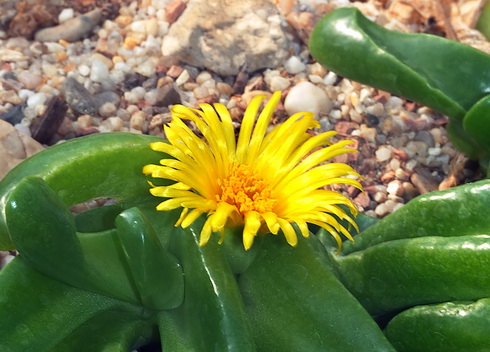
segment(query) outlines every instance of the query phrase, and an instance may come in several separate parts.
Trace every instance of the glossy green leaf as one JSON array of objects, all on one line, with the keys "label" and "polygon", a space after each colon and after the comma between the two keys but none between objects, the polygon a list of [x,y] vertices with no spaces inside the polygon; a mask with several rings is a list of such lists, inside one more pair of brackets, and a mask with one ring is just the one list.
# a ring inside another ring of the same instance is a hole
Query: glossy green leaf
[{"label": "glossy green leaf", "polygon": [[490,297],[473,302],[448,302],[440,304],[414,307],[399,314],[389,323],[386,329],[386,335],[399,352],[483,352],[489,350],[490,342],[490,337],[488,333],[490,329]]},{"label": "glossy green leaf", "polygon": [[151,225],[141,211],[136,208],[131,208],[121,213],[116,219],[116,231],[113,235],[120,246],[136,289],[141,300],[143,306],[159,310],[175,308],[181,305],[184,292],[184,280],[181,265],[174,255],[165,250],[156,235]]},{"label": "glossy green leaf", "polygon": [[310,37],[309,46],[312,56],[325,67],[344,77],[408,98],[446,114],[450,117],[450,135],[454,144],[471,158],[478,159],[488,156],[489,150],[485,150],[488,143],[481,145],[474,140],[472,135],[464,130],[462,123],[465,114],[478,101],[490,93],[490,56],[483,52],[461,43],[432,35],[417,33],[405,33],[389,30],[370,21],[355,8],[340,8],[331,12],[317,23]]},{"label": "glossy green leaf", "polygon": [[484,180],[441,191],[436,191],[417,197],[395,212],[387,216],[357,236],[355,242],[346,241],[343,246],[342,254],[347,254],[365,249],[376,244],[399,239],[427,236],[455,236],[490,233],[490,223],[483,220],[482,215],[487,213],[490,206],[490,180]]},{"label": "glossy green leaf", "polygon": [[227,260],[222,246],[218,244],[214,236],[205,247],[199,247],[199,236],[203,223],[202,218],[187,229],[178,229],[172,239],[171,245],[172,251],[180,260],[185,273],[185,294],[182,306],[174,310],[159,314],[160,334],[163,348],[172,351],[255,351],[255,344],[243,302],[235,277]]},{"label": "glossy green leaf", "polygon": [[490,296],[490,271],[486,270],[490,265],[490,235],[462,235],[457,237],[426,236],[417,238],[388,241],[348,255],[335,257],[340,278],[343,283],[371,314],[379,314],[402,309],[416,305],[456,300],[474,300]]},{"label": "glossy green leaf", "polygon": [[358,302],[325,266],[310,243],[316,238],[304,239],[300,237],[296,248],[284,245],[283,239],[276,236],[266,236],[257,258],[245,273],[241,274],[238,280],[250,321],[258,350],[263,351],[394,351],[374,321]]},{"label": "glossy green leaf", "polygon": [[157,137],[127,133],[112,133],[108,134],[96,134],[67,141],[61,144],[53,146],[34,155],[20,164],[6,175],[0,182],[0,249],[14,249],[5,224],[4,208],[7,196],[23,177],[30,176],[37,176],[43,179],[61,198],[68,205],[77,204],[95,198],[112,198],[120,204],[127,204],[132,205],[142,202],[155,200],[148,190],[147,178],[141,172],[143,165],[157,162],[163,155],[150,149],[149,143],[161,140]]},{"label": "glossy green leaf", "polygon": [[465,131],[478,141],[481,145],[490,150],[490,96],[486,96],[477,102],[476,102],[467,113],[464,118],[463,124]]},{"label": "glossy green leaf", "polygon": [[33,269],[19,256],[6,266],[0,273],[0,351],[5,352],[58,352],[83,350],[88,351],[115,351],[126,352],[151,341],[153,331],[150,323],[141,317],[141,309],[108,297],[81,290],[52,279]]}]

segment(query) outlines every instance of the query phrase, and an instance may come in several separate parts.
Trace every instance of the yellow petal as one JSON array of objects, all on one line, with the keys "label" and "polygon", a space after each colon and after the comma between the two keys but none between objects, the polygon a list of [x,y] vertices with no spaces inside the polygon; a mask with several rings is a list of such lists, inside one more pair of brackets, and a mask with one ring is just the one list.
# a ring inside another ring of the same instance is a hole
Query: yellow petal
[{"label": "yellow petal", "polygon": [[245,218],[244,222],[245,224],[243,232],[243,242],[245,250],[249,250],[252,245],[255,237],[261,226],[260,214],[254,211],[252,211],[245,214]]},{"label": "yellow petal", "polygon": [[297,236],[296,232],[291,224],[287,221],[281,218],[278,218],[278,220],[279,224],[288,244],[289,244],[294,247],[297,245]]}]

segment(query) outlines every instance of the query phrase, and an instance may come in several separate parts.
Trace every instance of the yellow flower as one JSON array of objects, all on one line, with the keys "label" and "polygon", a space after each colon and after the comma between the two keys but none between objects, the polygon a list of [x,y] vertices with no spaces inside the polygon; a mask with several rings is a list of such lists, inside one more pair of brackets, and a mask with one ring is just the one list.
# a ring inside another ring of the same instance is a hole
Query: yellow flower
[{"label": "yellow flower", "polygon": [[[223,104],[201,104],[199,110],[177,105],[172,108],[173,120],[164,128],[168,142],[158,142],[150,144],[153,150],[165,153],[174,158],[162,159],[159,165],[146,165],[143,169],[144,174],[176,181],[170,186],[152,186],[151,193],[155,196],[168,198],[157,206],[157,210],[166,211],[182,207],[183,211],[175,226],[187,227],[203,214],[208,214],[200,235],[200,245],[205,245],[213,232],[220,232],[222,242],[225,227],[243,225],[243,245],[248,251],[259,232],[276,234],[281,230],[289,244],[294,247],[297,243],[297,235],[293,222],[305,238],[309,236],[308,223],[317,225],[327,230],[341,246],[340,233],[353,240],[346,228],[339,224],[338,219],[344,219],[357,229],[355,222],[339,205],[346,205],[355,217],[357,209],[350,199],[325,187],[339,183],[348,184],[363,190],[356,178],[361,178],[350,166],[340,163],[324,163],[335,156],[356,151],[345,147],[353,141],[330,142],[336,132],[332,131],[312,136],[307,130],[320,127],[311,112],[298,112],[268,132],[268,128],[275,109],[280,100],[281,92],[275,92],[257,118],[258,111],[265,96],[254,96],[244,115],[237,141],[230,113]],[[199,138],[182,120],[191,120],[205,139]]]}]

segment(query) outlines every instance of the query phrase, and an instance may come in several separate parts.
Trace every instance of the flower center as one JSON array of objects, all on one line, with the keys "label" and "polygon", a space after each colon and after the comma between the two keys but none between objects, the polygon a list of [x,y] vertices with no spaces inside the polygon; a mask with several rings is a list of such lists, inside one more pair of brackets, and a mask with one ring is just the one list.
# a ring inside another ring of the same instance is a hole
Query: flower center
[{"label": "flower center", "polygon": [[252,168],[246,165],[236,164],[232,164],[228,177],[222,180],[218,180],[218,184],[221,189],[221,195],[217,195],[217,201],[221,201],[235,206],[242,215],[253,210],[259,213],[264,213],[272,211],[274,205],[277,200],[272,198],[272,189],[264,179],[256,176]]}]

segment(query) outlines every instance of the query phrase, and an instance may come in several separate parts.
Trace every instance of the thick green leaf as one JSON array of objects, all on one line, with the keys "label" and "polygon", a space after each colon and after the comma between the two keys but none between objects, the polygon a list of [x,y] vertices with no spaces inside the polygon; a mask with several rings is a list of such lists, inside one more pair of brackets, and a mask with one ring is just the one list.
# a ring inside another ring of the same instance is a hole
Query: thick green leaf
[{"label": "thick green leaf", "polygon": [[355,296],[372,315],[395,311],[416,305],[456,300],[474,300],[490,296],[490,260],[490,235],[463,235],[456,237],[426,236],[417,238],[388,241],[348,255],[334,257],[341,280],[349,291]]},{"label": "thick green leaf", "polygon": [[376,244],[399,239],[427,236],[454,236],[490,233],[490,223],[482,219],[482,214],[487,214],[490,204],[490,180],[484,180],[456,187],[447,190],[428,193],[417,197],[395,212],[382,219],[356,237],[355,242],[344,241],[342,252],[344,255],[367,248]]},{"label": "thick green leaf", "polygon": [[236,279],[228,263],[222,246],[217,243],[214,236],[205,247],[199,247],[199,236],[204,220],[201,218],[185,230],[177,228],[171,244],[172,251],[180,260],[185,273],[185,293],[183,305],[176,309],[161,313],[159,322],[160,334],[163,348],[172,351],[255,351],[255,344]]},{"label": "thick green leaf", "polygon": [[399,352],[484,352],[489,350],[490,342],[490,297],[473,302],[448,302],[440,304],[414,307],[399,314],[389,323],[386,329],[386,335]]},{"label": "thick green leaf", "polygon": [[[81,290],[52,279],[32,269],[20,256],[7,265],[0,273],[0,351],[5,352],[54,352],[83,350],[84,351],[128,351],[128,349],[151,341],[152,335],[151,325],[140,316],[142,312],[140,308],[104,296]],[[77,346],[77,349],[67,349],[66,346]]]},{"label": "thick green leaf", "polygon": [[339,8],[330,13],[317,23],[310,37],[309,47],[313,57],[324,66],[340,75],[418,102],[448,115],[451,123],[451,138],[456,147],[472,158],[477,159],[489,156],[488,142],[481,145],[474,140],[471,134],[464,131],[462,121],[466,112],[478,101],[490,93],[490,56],[469,46],[450,40],[432,35],[404,33],[386,29],[370,21],[355,8]]},{"label": "thick green leaf", "polygon": [[7,196],[23,177],[35,175],[42,178],[61,198],[68,206],[95,198],[111,198],[122,204],[127,204],[131,206],[140,202],[151,201],[155,202],[154,197],[150,195],[146,177],[142,173],[142,168],[145,164],[156,163],[162,157],[161,153],[150,150],[149,143],[156,141],[161,141],[157,137],[127,133],[111,133],[107,134],[96,134],[67,141],[61,144],[53,146],[34,155],[20,164],[6,175],[0,182],[0,249],[13,249],[14,247],[9,237],[5,222],[4,208]]},{"label": "thick green leaf", "polygon": [[267,235],[257,258],[245,273],[239,276],[239,284],[253,331],[257,349],[261,351],[377,351],[394,351],[374,321],[358,302],[336,278],[317,255],[315,250],[310,242],[315,241],[315,237],[308,239],[299,238],[298,244],[296,248],[285,245],[281,237]]},{"label": "thick green leaf", "polygon": [[161,310],[175,308],[181,305],[184,292],[184,280],[181,266],[175,256],[165,250],[156,235],[150,223],[140,210],[136,208],[130,208],[119,215],[116,219],[116,232],[114,232],[115,239],[119,244],[139,296],[144,307]]}]

